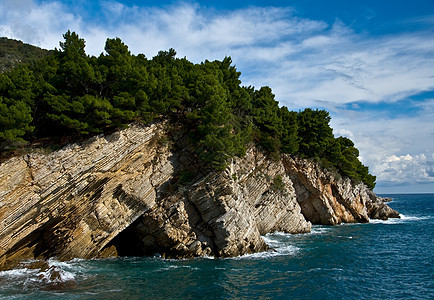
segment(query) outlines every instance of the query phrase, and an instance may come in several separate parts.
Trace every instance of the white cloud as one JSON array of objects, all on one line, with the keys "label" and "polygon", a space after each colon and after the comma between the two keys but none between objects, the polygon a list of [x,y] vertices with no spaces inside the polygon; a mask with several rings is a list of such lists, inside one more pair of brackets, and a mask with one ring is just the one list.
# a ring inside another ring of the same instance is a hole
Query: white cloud
[{"label": "white cloud", "polygon": [[110,15],[115,16],[120,16],[125,12],[126,6],[121,3],[113,1],[105,1],[107,2],[102,2],[102,3],[104,7]]},{"label": "white cloud", "polygon": [[[343,36],[334,35],[333,30],[325,33],[330,37],[318,48],[304,47],[304,44],[297,46],[299,58],[294,54],[272,70],[273,77],[270,81],[275,82],[275,90],[280,99],[294,98],[310,105],[314,104],[314,100],[331,101],[338,103],[346,103],[363,100],[372,102],[387,101],[396,101],[421,91],[434,89],[433,72],[434,63],[432,49],[434,49],[434,37],[424,35],[392,36],[360,40],[354,33],[348,33]],[[297,81],[293,82],[290,76],[281,77],[282,74],[296,74]],[[308,38],[305,42],[315,38],[322,40],[324,36]],[[303,82],[303,89],[298,89],[299,81]],[[427,49],[431,49],[430,53]]]},{"label": "white cloud", "polygon": [[58,2],[47,2],[37,3],[28,0],[26,1],[13,1],[12,6],[9,1],[0,4],[0,36],[6,36],[12,38],[23,40],[25,42],[52,49],[57,46],[59,41],[68,28],[72,30],[80,30],[81,17],[68,12],[65,6]]},{"label": "white cloud", "polygon": [[378,179],[391,185],[404,184],[411,182],[416,178],[418,183],[434,183],[434,154],[426,155],[422,153],[417,155],[412,156],[408,154],[401,156],[392,155],[388,157],[376,167],[377,175]]},{"label": "white cloud", "polygon": [[[412,191],[432,192],[434,187],[434,124],[433,105],[427,100],[422,107],[425,109],[422,114],[411,114],[405,117],[393,118],[381,116],[383,112],[368,111],[370,112],[340,111],[332,120],[332,128],[341,128],[334,131],[338,134],[349,137],[354,141],[362,156],[361,161],[368,166],[372,174],[377,175],[377,184],[379,192],[390,192],[405,191],[405,186]],[[400,186],[399,189],[392,188],[386,189],[385,186]],[[416,183],[426,185],[422,186],[409,186]],[[429,188],[426,184],[431,184]]]},{"label": "white cloud", "polygon": [[340,136],[347,137],[351,139],[354,139],[354,133],[352,131],[345,129],[337,129],[339,130],[334,130],[334,135],[336,136]]},{"label": "white cloud", "polygon": [[413,34],[382,37],[369,37],[354,33],[341,22],[329,25],[321,21],[295,17],[292,8],[268,8],[252,7],[224,12],[201,8],[199,4],[181,3],[164,8],[128,6],[115,1],[101,2],[101,17],[96,20],[85,20],[66,6],[56,1],[38,3],[25,0],[27,9],[21,10],[19,5],[14,6],[8,1],[0,5],[0,34],[16,38],[48,48],[57,47],[62,34],[68,29],[75,30],[87,40],[87,52],[96,55],[103,51],[105,38],[118,36],[129,46],[133,53],[144,53],[149,57],[156,55],[159,50],[166,50],[172,46],[179,54],[197,62],[207,59],[220,59],[229,54],[243,73],[242,79],[245,84],[257,86],[270,85],[281,102],[287,105],[294,103],[301,107],[318,105],[316,101],[345,103],[363,100],[368,101],[394,101],[423,90],[434,89],[433,73],[434,65],[432,50],[434,46],[434,36],[426,34]]}]

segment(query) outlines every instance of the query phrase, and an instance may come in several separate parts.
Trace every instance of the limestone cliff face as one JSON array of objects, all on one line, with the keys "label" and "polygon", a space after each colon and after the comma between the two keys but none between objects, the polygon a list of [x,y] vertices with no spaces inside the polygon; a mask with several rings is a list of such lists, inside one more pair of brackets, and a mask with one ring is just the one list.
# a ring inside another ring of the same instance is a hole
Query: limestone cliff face
[{"label": "limestone cliff face", "polygon": [[21,259],[56,257],[61,260],[122,255],[143,255],[160,253],[169,257],[220,256],[234,256],[268,249],[260,235],[276,231],[295,233],[310,232],[311,223],[334,224],[345,222],[368,222],[371,217],[383,218],[399,216],[363,185],[353,185],[350,180],[337,179],[311,162],[284,155],[280,161],[271,161],[258,151],[251,149],[244,158],[234,159],[226,170],[192,178],[189,184],[180,184],[181,171],[191,167],[192,159],[185,153],[171,149],[162,123],[146,127],[134,125],[111,135],[95,137],[84,143],[71,145],[50,154],[35,153],[13,158],[0,165],[0,265],[5,266]]},{"label": "limestone cliff face", "polygon": [[284,156],[282,160],[285,167],[293,183],[297,196],[297,200],[301,207],[303,215],[310,221],[315,224],[335,225],[342,223],[362,223],[369,222],[369,219],[377,219],[400,218],[399,213],[389,207],[381,197],[377,197],[374,192],[370,190],[362,183],[355,184],[348,178],[342,178],[320,168],[318,164],[309,160],[293,158],[289,156]]},{"label": "limestone cliff face", "polygon": [[94,138],[81,145],[71,145],[49,155],[33,154],[13,158],[0,166],[0,259],[4,261],[16,258],[47,257],[56,256],[62,259],[70,259],[76,257],[96,257],[105,245],[146,211],[155,205],[156,195],[159,187],[171,177],[174,168],[167,157],[171,154],[163,147],[158,146],[157,133],[161,134],[161,129],[154,125],[148,128],[133,128],[110,135]]}]

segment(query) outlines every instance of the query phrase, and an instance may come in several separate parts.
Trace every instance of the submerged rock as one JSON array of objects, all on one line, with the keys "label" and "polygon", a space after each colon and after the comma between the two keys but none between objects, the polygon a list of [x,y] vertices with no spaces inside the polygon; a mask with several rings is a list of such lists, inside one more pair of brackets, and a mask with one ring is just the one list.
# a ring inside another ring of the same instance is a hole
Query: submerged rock
[{"label": "submerged rock", "polygon": [[268,246],[260,236],[270,232],[304,233],[310,231],[312,224],[338,224],[344,222],[368,222],[370,218],[382,218],[399,216],[362,184],[355,185],[348,179],[338,179],[313,162],[284,155],[277,161],[271,161],[256,149],[250,149],[244,158],[234,158],[225,171],[193,176],[187,180],[181,180],[195,164],[194,155],[185,151],[175,151],[168,141],[163,123],[147,127],[135,125],[110,135],[94,137],[84,143],[71,145],[50,154],[34,153],[12,158],[0,165],[0,264],[4,267],[25,259],[56,257],[61,260],[96,257],[161,254],[167,257],[179,258],[211,255],[219,257],[234,256],[267,250]]}]

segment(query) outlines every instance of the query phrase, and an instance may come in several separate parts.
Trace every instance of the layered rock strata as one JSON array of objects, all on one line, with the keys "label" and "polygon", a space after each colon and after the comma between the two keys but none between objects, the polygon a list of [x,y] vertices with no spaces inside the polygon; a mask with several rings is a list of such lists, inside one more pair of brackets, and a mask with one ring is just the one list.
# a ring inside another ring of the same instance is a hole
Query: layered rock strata
[{"label": "layered rock strata", "polygon": [[190,169],[194,161],[191,154],[174,150],[166,135],[163,123],[145,127],[136,125],[108,136],[97,136],[83,143],[70,145],[50,154],[34,153],[12,158],[0,165],[0,265],[6,266],[23,259],[56,257],[61,260],[126,255],[145,255],[159,253],[168,257],[189,257],[209,255],[220,257],[233,256],[262,251],[269,248],[260,236],[275,231],[294,233],[310,232],[311,224],[338,224],[342,222],[367,222],[374,217],[384,218],[399,216],[362,184],[354,185],[350,180],[337,179],[314,163],[285,155],[278,161],[271,161],[258,151],[251,149],[244,158],[235,158],[225,171],[196,176],[187,182],[180,180],[184,170]]}]

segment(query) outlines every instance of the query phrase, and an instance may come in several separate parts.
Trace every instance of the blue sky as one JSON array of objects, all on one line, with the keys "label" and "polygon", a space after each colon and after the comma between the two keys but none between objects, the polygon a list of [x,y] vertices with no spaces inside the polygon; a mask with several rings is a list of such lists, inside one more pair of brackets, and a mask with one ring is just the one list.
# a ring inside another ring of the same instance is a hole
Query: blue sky
[{"label": "blue sky", "polygon": [[324,108],[331,112],[334,134],[351,137],[360,151],[361,159],[377,177],[376,193],[434,192],[434,0],[395,1],[391,0],[337,1],[296,0],[292,1],[142,1],[1,0],[0,5],[0,36],[5,36],[50,49],[58,46],[64,32],[71,28],[86,40],[87,54],[98,55],[103,51],[106,38],[120,37],[134,54],[143,53],[148,57],[156,55],[158,51],[175,48],[180,56],[195,62],[218,59],[231,56],[242,76],[243,84],[258,87],[266,85],[271,87],[280,103],[294,110],[310,107]]}]

